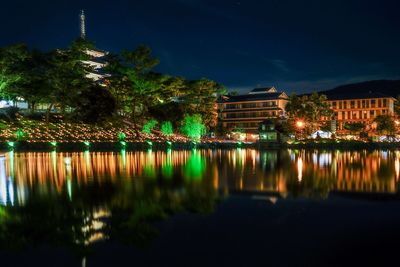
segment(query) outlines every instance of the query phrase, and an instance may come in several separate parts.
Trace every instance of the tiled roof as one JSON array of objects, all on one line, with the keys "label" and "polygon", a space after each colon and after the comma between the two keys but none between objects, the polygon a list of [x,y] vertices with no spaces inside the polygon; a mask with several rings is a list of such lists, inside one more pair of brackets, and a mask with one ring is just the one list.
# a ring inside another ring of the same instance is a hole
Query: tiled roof
[{"label": "tiled roof", "polygon": [[239,102],[249,101],[266,100],[276,100],[284,98],[286,98],[286,95],[282,92],[276,92],[272,93],[268,93],[250,94],[241,95],[229,96],[223,96],[225,97],[219,99],[218,102],[220,103]]}]

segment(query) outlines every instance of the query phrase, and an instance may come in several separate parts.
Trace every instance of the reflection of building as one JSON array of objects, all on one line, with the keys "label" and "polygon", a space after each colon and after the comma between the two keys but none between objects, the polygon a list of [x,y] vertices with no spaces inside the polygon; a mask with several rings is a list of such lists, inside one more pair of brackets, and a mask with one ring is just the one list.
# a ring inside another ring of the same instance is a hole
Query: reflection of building
[{"label": "reflection of building", "polygon": [[284,116],[284,109],[289,97],[283,92],[279,92],[273,87],[269,87],[267,88],[258,88],[254,89],[247,94],[239,95],[230,95],[221,97],[218,102],[219,120],[223,128],[230,131],[235,130],[244,130],[242,132],[256,134],[260,122],[268,118],[275,118]]},{"label": "reflection of building", "polygon": [[328,101],[334,112],[335,118],[337,121],[337,128],[339,131],[344,129],[344,125],[347,123],[361,122],[368,126],[377,115],[394,115],[394,102],[396,101],[393,97],[384,95],[379,93],[354,93],[350,92],[345,95],[328,95]]}]

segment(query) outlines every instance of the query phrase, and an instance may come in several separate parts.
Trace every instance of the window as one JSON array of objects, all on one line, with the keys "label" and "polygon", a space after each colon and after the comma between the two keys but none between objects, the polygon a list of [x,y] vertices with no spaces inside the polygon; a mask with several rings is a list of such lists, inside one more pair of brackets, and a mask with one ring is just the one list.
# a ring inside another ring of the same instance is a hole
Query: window
[{"label": "window", "polygon": [[333,101],[332,103],[332,107],[335,108],[336,108],[336,101]]},{"label": "window", "polygon": [[350,108],[354,109],[355,107],[355,101],[350,101]]},{"label": "window", "polygon": [[386,107],[387,107],[387,99],[383,99],[382,102],[383,100],[382,104],[384,104],[381,106]]},{"label": "window", "polygon": [[362,108],[365,108],[366,106],[366,101],[364,100],[362,100]]},{"label": "window", "polygon": [[373,98],[371,101],[371,108],[375,108],[376,102],[375,98],[374,100]]}]

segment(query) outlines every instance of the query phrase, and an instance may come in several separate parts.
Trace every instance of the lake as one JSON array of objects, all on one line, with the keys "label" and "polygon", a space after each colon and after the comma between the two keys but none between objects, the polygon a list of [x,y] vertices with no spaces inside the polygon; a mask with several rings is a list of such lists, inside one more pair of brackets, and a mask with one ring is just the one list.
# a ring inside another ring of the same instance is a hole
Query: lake
[{"label": "lake", "polygon": [[27,153],[7,152],[0,154],[0,248],[1,266],[263,266],[306,266],[385,265],[397,262],[398,241],[400,237],[400,199],[399,190],[400,168],[400,151],[281,150],[261,151],[253,149],[213,150],[195,150],[137,151],[63,153],[59,152]]}]

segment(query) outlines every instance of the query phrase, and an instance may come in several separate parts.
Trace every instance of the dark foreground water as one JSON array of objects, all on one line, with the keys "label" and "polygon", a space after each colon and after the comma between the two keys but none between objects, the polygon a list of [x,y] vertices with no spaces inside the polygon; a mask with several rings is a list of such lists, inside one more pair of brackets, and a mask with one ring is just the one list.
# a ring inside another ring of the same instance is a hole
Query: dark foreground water
[{"label": "dark foreground water", "polygon": [[264,151],[238,149],[234,150],[210,150],[102,153],[0,153],[0,266],[332,266],[399,265],[400,235],[400,198],[398,193],[400,173],[400,151],[300,151],[296,150]]}]

